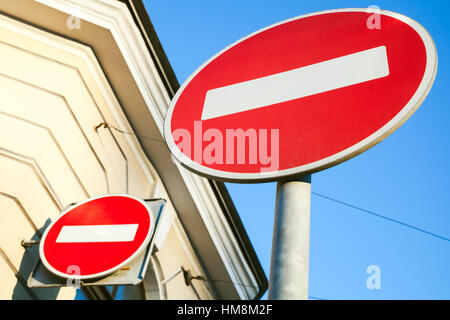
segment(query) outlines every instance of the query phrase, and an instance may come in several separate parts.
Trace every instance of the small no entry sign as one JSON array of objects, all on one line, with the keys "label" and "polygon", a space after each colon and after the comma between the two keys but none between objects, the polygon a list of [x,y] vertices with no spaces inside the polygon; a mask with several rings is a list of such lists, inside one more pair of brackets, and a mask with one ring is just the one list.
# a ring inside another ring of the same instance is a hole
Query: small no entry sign
[{"label": "small no entry sign", "polygon": [[107,195],[86,200],[70,208],[61,214],[46,230],[41,240],[40,247],[40,257],[45,267],[53,273],[61,277],[77,279],[89,279],[107,275],[119,269],[141,253],[148,243],[154,231],[155,225],[155,217],[153,213],[146,205],[144,201],[129,195]]},{"label": "small no entry sign", "polygon": [[[315,172],[339,163],[357,155],[384,139],[408,119],[421,104],[431,88],[437,70],[437,54],[432,38],[420,24],[405,16],[384,10],[376,12],[365,9],[342,9],[315,13],[291,19],[260,30],[238,41],[222,51],[201,66],[182,86],[173,99],[166,116],[164,131],[166,142],[175,158],[188,168],[202,175],[225,181],[268,181]],[[377,15],[377,25],[373,24],[373,15]]]}]

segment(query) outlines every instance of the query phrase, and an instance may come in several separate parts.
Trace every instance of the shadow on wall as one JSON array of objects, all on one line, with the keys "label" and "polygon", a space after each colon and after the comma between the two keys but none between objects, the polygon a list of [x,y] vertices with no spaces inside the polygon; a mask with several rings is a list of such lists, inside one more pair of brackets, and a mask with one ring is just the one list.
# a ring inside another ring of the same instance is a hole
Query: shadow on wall
[{"label": "shadow on wall", "polygon": [[[20,267],[16,276],[18,280],[12,294],[12,300],[27,300],[31,299],[36,300],[55,300],[59,292],[60,288],[29,288],[27,285],[27,281],[32,271],[39,259],[39,245],[34,245],[25,249],[21,262]],[[36,231],[31,240],[40,240],[43,233],[50,223],[50,219],[47,219],[43,227]]]}]

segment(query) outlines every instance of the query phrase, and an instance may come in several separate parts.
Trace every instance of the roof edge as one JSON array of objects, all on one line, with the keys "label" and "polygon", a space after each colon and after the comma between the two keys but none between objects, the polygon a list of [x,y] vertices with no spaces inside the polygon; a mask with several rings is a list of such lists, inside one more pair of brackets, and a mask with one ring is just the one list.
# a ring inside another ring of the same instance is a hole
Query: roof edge
[{"label": "roof edge", "polygon": [[[257,295],[252,299],[259,300],[268,288],[268,281],[266,276],[241,220],[228,191],[224,183],[210,179],[208,180],[221,207],[232,231],[240,247],[253,271],[259,286]],[[119,0],[127,5],[133,18],[143,37],[147,47],[152,57],[156,63],[157,70],[170,97],[173,98],[180,85],[171,66],[144,5],[141,0]]]}]

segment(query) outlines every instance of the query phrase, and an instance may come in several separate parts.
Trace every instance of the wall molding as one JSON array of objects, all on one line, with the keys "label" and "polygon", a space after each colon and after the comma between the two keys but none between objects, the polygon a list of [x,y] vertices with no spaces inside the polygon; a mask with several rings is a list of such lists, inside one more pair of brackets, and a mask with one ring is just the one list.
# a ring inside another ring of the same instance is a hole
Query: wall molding
[{"label": "wall molding", "polygon": [[[144,40],[126,5],[120,1],[104,0],[88,1],[82,0],[35,0],[40,3],[81,19],[81,26],[84,20],[109,30],[117,44],[123,57],[126,62],[146,104],[162,136],[165,113],[170,102],[170,98],[162,81]],[[177,164],[178,169],[199,211],[205,225],[216,247],[224,265],[241,299],[253,299],[260,290],[259,286],[247,261],[232,231],[225,218],[216,196],[207,179],[193,174]]]}]

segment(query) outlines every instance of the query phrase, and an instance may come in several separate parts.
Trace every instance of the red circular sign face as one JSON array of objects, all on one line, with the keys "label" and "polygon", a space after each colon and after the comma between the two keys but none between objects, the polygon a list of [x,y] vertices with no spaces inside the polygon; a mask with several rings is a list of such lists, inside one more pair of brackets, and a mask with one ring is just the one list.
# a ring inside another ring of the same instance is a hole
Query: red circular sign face
[{"label": "red circular sign face", "polygon": [[154,230],[155,220],[153,214],[143,201],[128,195],[109,195],[90,199],[73,206],[59,216],[46,230],[41,240],[40,247],[40,257],[46,268],[58,276],[76,279],[85,279],[105,276],[117,270],[140,254],[146,247]]},{"label": "red circular sign face", "polygon": [[299,17],[265,28],[233,44],[202,65],[183,85],[174,97],[166,116],[164,132],[167,144],[177,160],[190,169],[202,175],[225,181],[268,181],[290,176],[315,172],[347,160],[381,141],[401,125],[416,110],[430,90],[437,69],[437,57],[434,43],[425,29],[410,18],[389,11],[361,9],[343,9],[321,12]]}]

